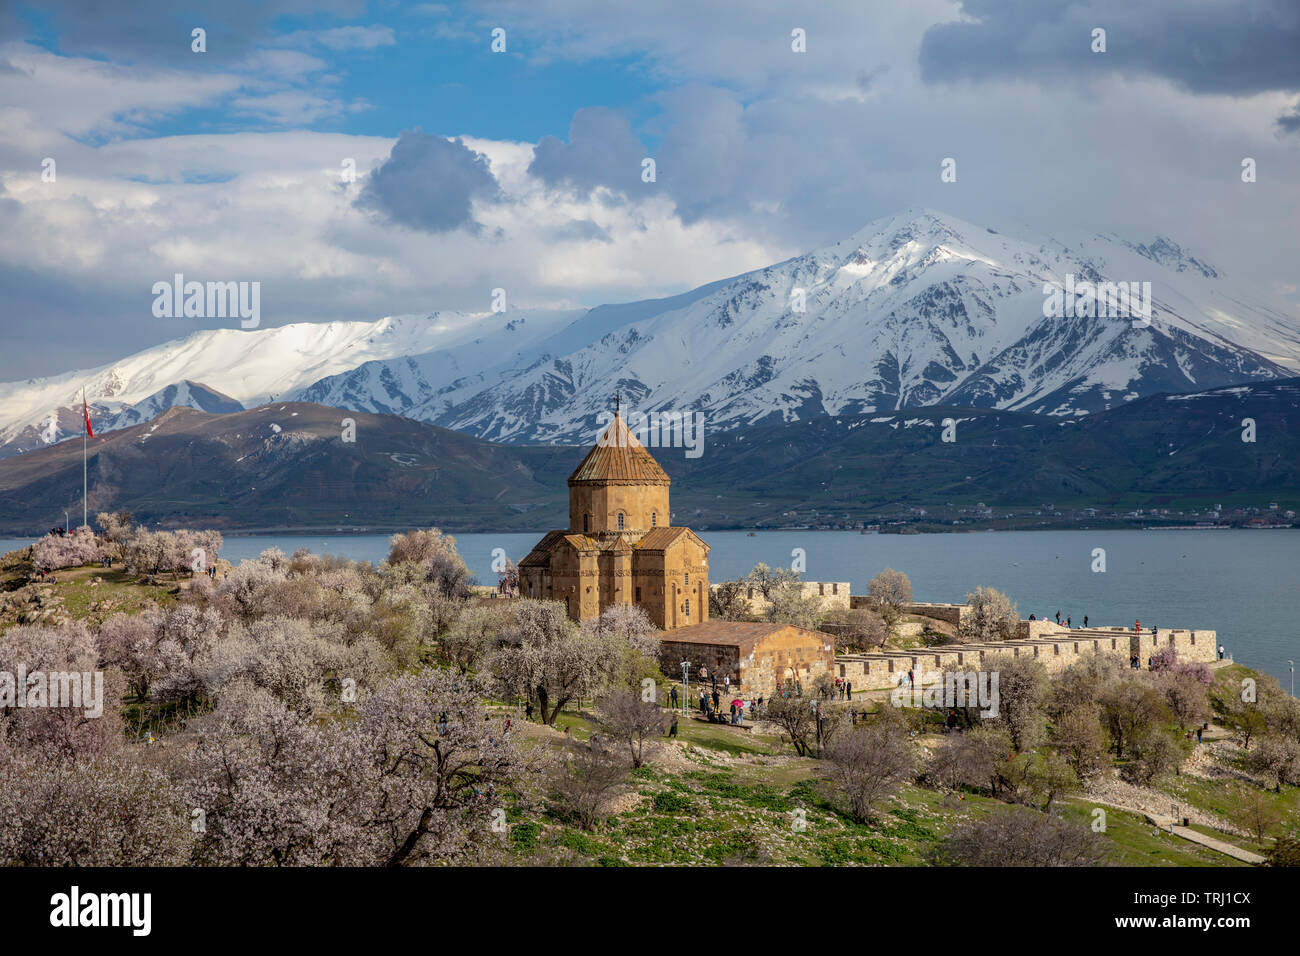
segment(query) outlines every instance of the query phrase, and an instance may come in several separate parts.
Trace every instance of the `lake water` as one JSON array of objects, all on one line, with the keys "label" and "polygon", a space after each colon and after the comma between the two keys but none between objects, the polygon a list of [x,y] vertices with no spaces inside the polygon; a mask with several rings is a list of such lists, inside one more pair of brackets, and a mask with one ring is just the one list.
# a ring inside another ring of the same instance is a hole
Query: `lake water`
[{"label": "lake water", "polygon": [[[887,566],[908,574],[917,601],[960,602],[978,585],[997,587],[1017,603],[1022,616],[1053,617],[1057,609],[1079,626],[1085,613],[1091,624],[1133,626],[1212,628],[1237,661],[1272,674],[1290,688],[1289,660],[1300,658],[1300,627],[1293,604],[1300,593],[1300,534],[1293,531],[1206,530],[1166,531],[1117,530],[1113,531],[1052,531],[917,535],[867,535],[831,531],[708,532],[711,581],[740,577],[759,562],[788,567],[797,548],[806,554],[805,580],[849,581],[855,594],[864,592],[869,579]],[[383,560],[388,549],[388,535],[288,536],[226,536],[221,556],[237,563],[273,546],[290,553],[300,547],[372,562]],[[468,534],[456,536],[458,548],[481,583],[495,583],[491,567],[495,547],[518,561],[539,538],[539,534]],[[1096,547],[1105,549],[1106,573],[1091,571]],[[30,544],[30,540],[0,540],[0,553]]]}]

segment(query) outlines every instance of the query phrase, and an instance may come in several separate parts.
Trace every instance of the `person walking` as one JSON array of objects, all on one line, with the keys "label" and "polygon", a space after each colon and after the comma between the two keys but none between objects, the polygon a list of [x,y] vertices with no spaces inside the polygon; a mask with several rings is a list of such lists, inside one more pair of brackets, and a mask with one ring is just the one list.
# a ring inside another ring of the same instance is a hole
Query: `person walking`
[{"label": "person walking", "polygon": [[1059,610],[1058,610],[1055,615],[1056,622],[1058,625],[1060,624],[1061,614]]},{"label": "person walking", "polygon": [[1223,645],[1220,645],[1218,649],[1218,659],[1223,661],[1225,653],[1225,649]]},{"label": "person walking", "polygon": [[679,695],[675,684],[670,691],[670,698],[672,707],[676,709],[679,702]]},{"label": "person walking", "polygon": [[531,722],[532,720],[534,709],[532,701],[530,700],[526,703],[525,710],[525,717],[527,721]]},{"label": "person walking", "polygon": [[1083,627],[1086,629],[1088,626],[1088,616],[1084,614],[1083,621]]},{"label": "person walking", "polygon": [[1067,629],[1072,629],[1071,617],[1067,616],[1066,621],[1066,625]]},{"label": "person walking", "polygon": [[846,681],[845,687],[846,695],[846,699],[851,702],[852,698],[852,686],[851,681]]},{"label": "person walking", "polygon": [[914,687],[914,673],[912,669],[909,669],[908,673],[908,677],[909,687]]},{"label": "person walking", "polygon": [[678,716],[674,714],[669,728],[668,735],[669,739],[678,737]]}]

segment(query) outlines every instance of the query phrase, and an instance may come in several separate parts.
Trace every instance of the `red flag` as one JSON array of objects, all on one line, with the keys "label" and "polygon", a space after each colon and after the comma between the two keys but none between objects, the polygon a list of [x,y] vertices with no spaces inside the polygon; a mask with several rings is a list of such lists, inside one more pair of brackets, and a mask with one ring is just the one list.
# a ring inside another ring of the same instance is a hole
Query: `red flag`
[{"label": "red flag", "polygon": [[86,433],[88,437],[94,437],[91,421],[88,412],[88,407],[83,396],[83,411]]}]

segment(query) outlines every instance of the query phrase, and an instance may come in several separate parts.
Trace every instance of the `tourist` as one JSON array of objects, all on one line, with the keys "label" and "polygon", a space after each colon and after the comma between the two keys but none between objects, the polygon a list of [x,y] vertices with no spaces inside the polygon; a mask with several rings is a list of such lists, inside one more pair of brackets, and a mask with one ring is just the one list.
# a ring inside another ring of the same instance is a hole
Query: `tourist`
[{"label": "tourist", "polygon": [[1058,610],[1055,615],[1056,622],[1058,625],[1060,624],[1061,614],[1059,610]]},{"label": "tourist", "polygon": [[1031,621],[1035,621],[1036,619],[1035,614],[1031,613],[1029,616],[1028,620]]},{"label": "tourist", "polygon": [[1072,627],[1071,618],[1067,615],[1066,624],[1067,629],[1071,629]]},{"label": "tourist", "polygon": [[851,702],[852,698],[852,686],[851,681],[846,681],[845,687],[846,695],[846,699]]},{"label": "tourist", "polygon": [[670,691],[670,698],[672,707],[676,710],[679,700],[679,695],[676,686],[673,686]]},{"label": "tourist", "polygon": [[530,699],[526,704],[525,709],[525,717],[527,721],[531,722],[532,720],[534,709],[533,704]]},{"label": "tourist", "polygon": [[707,713],[709,709],[707,694],[704,690],[701,690],[699,697],[699,708],[702,713]]},{"label": "tourist", "polygon": [[1088,626],[1088,617],[1086,614],[1083,618],[1083,627],[1086,629]]},{"label": "tourist", "polygon": [[912,669],[907,672],[909,687],[914,687],[914,673]]},{"label": "tourist", "polygon": [[729,693],[730,681],[729,675],[725,675],[723,681],[724,693]]},{"label": "tourist", "polygon": [[1135,632],[1139,634],[1141,633],[1141,629],[1140,620],[1135,620]]},{"label": "tourist", "polygon": [[713,705],[715,710],[720,710],[720,695],[715,686],[711,696],[712,696]]},{"label": "tourist", "polygon": [[1199,744],[1203,742],[1203,728],[1199,727],[1196,730],[1197,742]]},{"label": "tourist", "polygon": [[678,734],[678,718],[676,714],[674,714],[668,732],[668,738],[676,738]]},{"label": "tourist", "polygon": [[1218,659],[1223,661],[1225,653],[1225,649],[1223,645],[1220,645],[1218,649]]}]

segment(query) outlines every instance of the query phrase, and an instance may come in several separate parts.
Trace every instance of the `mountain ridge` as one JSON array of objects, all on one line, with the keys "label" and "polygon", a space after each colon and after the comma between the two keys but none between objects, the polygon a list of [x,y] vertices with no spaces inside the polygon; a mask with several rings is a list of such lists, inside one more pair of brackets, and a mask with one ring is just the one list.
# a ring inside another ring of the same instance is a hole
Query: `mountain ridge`
[{"label": "mountain ridge", "polygon": [[[673,296],[581,310],[442,313],[359,322],[197,333],[85,373],[0,385],[0,457],[34,449],[80,431],[79,380],[88,379],[92,419],[100,429],[144,420],[173,403],[201,405],[179,384],[190,380],[249,408],[271,399],[307,401],[362,412],[403,415],[490,440],[523,443],[582,442],[595,432],[614,392],[640,411],[700,412],[716,432],[767,422],[940,404],[1015,409],[1053,417],[1080,417],[1151,394],[1280,379],[1300,372],[1300,318],[1258,296],[1166,236],[1142,243],[1100,233],[1066,243],[1047,237],[1016,238],[926,208],[876,220],[837,243]],[[1045,287],[1067,279],[1152,283],[1150,323],[1087,315],[1056,318],[1044,315]]]},{"label": "mountain ridge", "polygon": [[[958,521],[986,506],[1034,511],[1048,501],[1062,508],[1119,510],[1161,507],[1207,510],[1215,503],[1300,510],[1300,377],[1257,385],[1151,396],[1083,418],[1053,419],[1020,411],[935,406],[757,425],[706,436],[701,457],[689,458],[682,447],[649,448],[671,479],[674,520],[703,529],[858,523],[938,511]],[[347,413],[322,405],[278,402],[239,412],[214,414],[174,406],[150,422],[109,433],[89,443],[90,513],[127,508],[147,523],[235,530],[257,528],[396,528],[435,525],[451,531],[528,531],[563,526],[567,513],[566,479],[590,446],[499,444],[400,416]],[[37,533],[81,506],[81,441],[71,440],[0,462],[0,533]],[[1241,441],[1244,418],[1255,420],[1256,442]],[[953,442],[941,437],[951,421]]]}]

